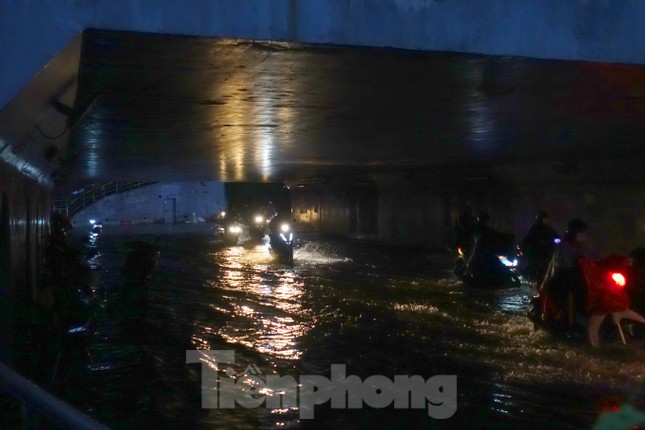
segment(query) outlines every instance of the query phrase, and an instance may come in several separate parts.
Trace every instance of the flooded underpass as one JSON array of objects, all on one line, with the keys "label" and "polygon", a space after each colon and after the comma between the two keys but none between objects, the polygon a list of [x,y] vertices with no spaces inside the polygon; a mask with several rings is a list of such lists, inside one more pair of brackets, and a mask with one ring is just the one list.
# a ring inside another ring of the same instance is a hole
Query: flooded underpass
[{"label": "flooded underpass", "polygon": [[[555,340],[537,330],[525,316],[533,293],[528,285],[513,289],[480,291],[466,288],[451,276],[449,257],[412,249],[392,248],[311,237],[296,251],[293,267],[275,261],[264,245],[252,243],[227,248],[215,239],[211,224],[164,227],[111,227],[96,238],[96,254],[92,262],[101,276],[96,290],[100,301],[98,332],[90,343],[91,362],[69,378],[64,395],[112,428],[208,429],[221,428],[335,428],[339,429],[480,428],[590,428],[598,413],[639,397],[645,356],[639,344],[608,344],[599,350]],[[315,407],[315,419],[300,419],[298,408],[202,409],[201,372],[199,364],[186,364],[186,350],[234,350],[236,362],[225,369],[231,377],[275,375],[330,375],[331,364],[345,364],[347,373],[364,379],[373,375],[421,375],[425,380],[435,375],[457,375],[457,412],[447,420],[432,419],[426,409],[364,408],[343,410],[332,409],[328,403]],[[149,294],[145,317],[135,324],[123,322],[115,311],[127,241],[134,239],[153,241],[158,234],[161,254]]]}]

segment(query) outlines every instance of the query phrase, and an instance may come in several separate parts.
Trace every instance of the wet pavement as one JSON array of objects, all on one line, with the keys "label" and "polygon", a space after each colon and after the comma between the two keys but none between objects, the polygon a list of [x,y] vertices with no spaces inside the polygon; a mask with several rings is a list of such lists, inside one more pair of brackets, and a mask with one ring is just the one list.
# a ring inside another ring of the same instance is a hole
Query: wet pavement
[{"label": "wet pavement", "polygon": [[[276,262],[263,245],[248,243],[242,246],[224,247],[214,239],[212,225],[108,227],[96,241],[97,253],[92,261],[101,275],[98,291],[101,303],[98,334],[89,346],[93,363],[70,378],[63,395],[113,428],[207,429],[222,428],[335,428],[339,429],[478,428],[590,428],[599,412],[642,394],[638,384],[644,370],[645,354],[640,345],[609,344],[594,352],[586,346],[559,342],[536,330],[525,316],[532,292],[528,284],[516,289],[479,291],[466,288],[449,275],[450,259],[416,250],[390,248],[310,237],[296,252],[293,267]],[[364,408],[353,410],[332,410],[328,404],[316,407],[314,420],[301,420],[296,409],[202,409],[200,366],[186,363],[186,349],[234,350],[236,362],[231,368],[237,378],[246,372],[264,375],[329,375],[331,364],[346,364],[347,375],[368,376],[420,375],[425,379],[442,374],[457,374],[458,411],[448,421],[430,418],[425,409],[405,410]],[[161,256],[149,294],[149,306],[145,318],[137,324],[122,321],[115,310],[125,252],[124,241],[134,239],[152,240],[160,233]]]}]

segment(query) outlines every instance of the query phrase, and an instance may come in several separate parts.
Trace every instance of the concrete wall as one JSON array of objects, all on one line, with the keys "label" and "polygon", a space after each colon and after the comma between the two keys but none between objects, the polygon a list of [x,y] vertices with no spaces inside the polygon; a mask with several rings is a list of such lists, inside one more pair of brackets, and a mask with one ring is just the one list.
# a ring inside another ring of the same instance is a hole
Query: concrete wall
[{"label": "concrete wall", "polygon": [[42,305],[46,307],[47,297],[51,297],[51,288],[40,278],[46,237],[48,233],[51,195],[50,190],[7,164],[0,161],[0,359],[6,359],[13,330],[19,316],[17,312],[18,306]]},{"label": "concrete wall", "polygon": [[[520,241],[532,224],[538,210],[546,210],[550,213],[554,228],[563,233],[570,218],[582,217],[591,227],[591,249],[599,256],[609,253],[627,254],[636,246],[645,246],[645,181],[641,176],[624,181],[620,176],[620,165],[613,163],[615,175],[603,171],[596,165],[580,166],[578,172],[555,172],[546,166],[502,166],[486,173],[451,170],[432,172],[419,172],[409,175],[384,175],[365,178],[344,178],[328,184],[309,184],[303,187],[294,186],[294,213],[301,223],[323,233],[386,243],[416,245],[445,249],[453,240],[453,227],[464,206],[471,205],[476,213],[483,211],[490,213],[493,227],[514,234]],[[378,221],[376,231],[366,230],[361,224],[360,210],[373,212]],[[360,196],[370,194],[376,197],[377,203],[374,207]],[[311,217],[315,204],[319,204],[319,216]],[[644,162],[636,159],[635,164]]]},{"label": "concrete wall", "polygon": [[84,29],[93,28],[191,35],[386,47],[561,59],[571,59],[644,64],[645,60],[645,11],[642,0],[219,0],[193,0],[186,2],[174,0],[1,0],[0,6],[0,107],[5,105],[37,73]]},{"label": "concrete wall", "polygon": [[[221,211],[226,209],[226,202],[223,182],[176,182],[174,183],[159,183],[146,186],[127,192],[111,195],[97,201],[73,216],[73,220],[78,226],[89,225],[89,220],[93,219],[108,224],[168,223],[173,221],[183,222],[191,218],[194,212],[196,217],[208,218],[218,215]],[[173,203],[175,207],[175,213],[173,217]]]}]

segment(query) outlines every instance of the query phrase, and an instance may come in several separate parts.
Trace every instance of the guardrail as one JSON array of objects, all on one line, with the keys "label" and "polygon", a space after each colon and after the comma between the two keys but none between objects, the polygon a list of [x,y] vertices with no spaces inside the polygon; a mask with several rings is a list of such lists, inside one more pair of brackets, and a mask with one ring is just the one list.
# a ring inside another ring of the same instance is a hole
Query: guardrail
[{"label": "guardrail", "polygon": [[98,187],[94,187],[69,200],[64,199],[54,200],[53,204],[55,212],[67,215],[71,217],[94,202],[110,195],[132,190],[147,185],[156,183],[154,182],[121,182],[115,181],[106,183]]},{"label": "guardrail", "polygon": [[0,362],[0,390],[5,391],[10,395],[22,401],[23,411],[22,428],[32,430],[43,428],[51,428],[44,426],[40,427],[37,423],[32,422],[26,417],[35,413],[64,429],[79,430],[110,430],[109,428],[76,409],[13,370],[5,364]]}]

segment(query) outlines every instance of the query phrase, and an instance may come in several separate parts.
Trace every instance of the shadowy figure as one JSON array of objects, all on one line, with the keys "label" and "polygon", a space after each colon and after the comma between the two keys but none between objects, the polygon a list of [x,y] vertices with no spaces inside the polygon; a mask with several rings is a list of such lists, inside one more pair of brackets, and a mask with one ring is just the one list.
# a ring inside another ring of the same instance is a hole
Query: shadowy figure
[{"label": "shadowy figure", "polygon": [[556,244],[556,239],[560,239],[559,235],[549,224],[550,221],[548,212],[541,211],[537,214],[535,222],[522,241],[522,251],[526,260],[527,274],[528,279],[534,283],[539,283],[543,280],[549,265],[554,255]]},{"label": "shadowy figure", "polygon": [[475,228],[477,221],[472,212],[472,208],[470,206],[466,206],[459,217],[455,227],[455,249],[461,249],[463,255],[466,262],[469,261],[472,254],[475,240]]},{"label": "shadowy figure", "polygon": [[478,221],[474,228],[475,245],[472,255],[468,264],[468,272],[476,279],[483,281],[494,279],[501,275],[504,269],[499,263],[498,254],[508,254],[512,251],[513,235],[505,235],[490,227],[490,214],[483,212],[478,216]]},{"label": "shadowy figure", "polygon": [[157,236],[154,245],[144,241],[139,240],[126,242],[126,245],[130,250],[121,271],[122,275],[122,283],[120,291],[120,300],[119,304],[121,317],[126,321],[135,322],[141,321],[144,317],[146,313],[148,305],[148,289],[152,279],[158,260],[159,255],[158,244],[160,238]]}]

